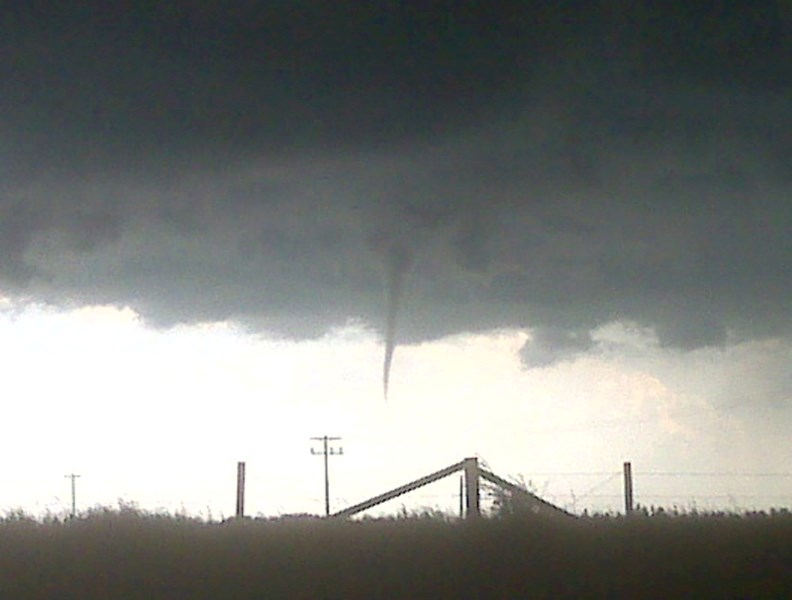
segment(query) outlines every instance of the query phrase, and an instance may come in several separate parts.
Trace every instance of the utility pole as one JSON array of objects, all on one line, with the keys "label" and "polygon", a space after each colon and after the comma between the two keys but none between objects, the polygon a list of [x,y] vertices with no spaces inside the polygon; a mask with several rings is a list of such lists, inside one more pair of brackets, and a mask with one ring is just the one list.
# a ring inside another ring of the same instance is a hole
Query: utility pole
[{"label": "utility pole", "polygon": [[313,441],[319,441],[323,442],[323,448],[320,452],[311,447],[311,454],[316,455],[323,455],[324,459],[324,476],[325,498],[325,510],[326,516],[330,516],[329,485],[329,456],[343,455],[343,447],[334,448],[329,446],[329,442],[333,441],[337,441],[341,439],[340,437],[331,437],[326,435],[321,437],[315,437],[309,438]]},{"label": "utility pole", "polygon": [[81,476],[77,474],[69,474],[64,477],[71,479],[71,519],[74,519],[76,515],[76,479]]}]

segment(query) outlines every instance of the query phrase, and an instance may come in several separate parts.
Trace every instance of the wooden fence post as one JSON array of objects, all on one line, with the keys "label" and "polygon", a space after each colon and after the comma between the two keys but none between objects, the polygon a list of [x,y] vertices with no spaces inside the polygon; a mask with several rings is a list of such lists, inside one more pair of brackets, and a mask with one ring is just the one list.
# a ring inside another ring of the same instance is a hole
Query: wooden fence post
[{"label": "wooden fence post", "polygon": [[238,462],[237,469],[237,486],[236,509],[236,518],[240,519],[244,517],[244,507],[245,485],[245,462]]},{"label": "wooden fence post", "polygon": [[477,458],[473,457],[464,459],[464,469],[466,489],[466,519],[476,518],[480,516],[479,490],[479,470]]},{"label": "wooden fence post", "polygon": [[625,461],[623,465],[624,482],[625,515],[630,516],[633,512],[634,508],[633,503],[633,485],[631,463]]}]

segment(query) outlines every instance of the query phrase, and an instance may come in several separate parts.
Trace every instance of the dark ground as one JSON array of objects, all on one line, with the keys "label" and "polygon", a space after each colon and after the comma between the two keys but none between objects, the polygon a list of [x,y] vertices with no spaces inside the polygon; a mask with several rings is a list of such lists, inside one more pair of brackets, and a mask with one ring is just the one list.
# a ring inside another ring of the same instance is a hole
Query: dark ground
[{"label": "dark ground", "polygon": [[251,520],[222,524],[122,510],[94,512],[71,521],[42,523],[22,516],[8,517],[0,523],[0,599],[225,599],[356,599],[474,598],[491,599],[540,598],[715,598],[792,599],[792,514],[786,511],[745,515],[657,515],[632,519],[592,518],[565,521],[538,521],[536,517],[453,523],[435,519],[407,519],[352,522],[311,519]]}]

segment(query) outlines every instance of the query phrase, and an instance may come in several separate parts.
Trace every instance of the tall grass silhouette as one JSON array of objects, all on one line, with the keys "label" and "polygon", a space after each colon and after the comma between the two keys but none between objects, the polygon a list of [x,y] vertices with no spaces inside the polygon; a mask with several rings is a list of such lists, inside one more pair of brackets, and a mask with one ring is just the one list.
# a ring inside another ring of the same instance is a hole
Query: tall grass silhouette
[{"label": "tall grass silhouette", "polygon": [[537,515],[517,515],[466,522],[429,513],[408,518],[348,520],[311,518],[249,519],[221,523],[141,511],[129,505],[114,509],[93,509],[73,520],[50,517],[40,520],[15,511],[0,521],[0,598],[17,599],[230,599],[483,598],[787,598],[792,587],[792,514],[786,510],[745,514],[686,514],[644,511],[633,518],[602,516],[548,521]]}]

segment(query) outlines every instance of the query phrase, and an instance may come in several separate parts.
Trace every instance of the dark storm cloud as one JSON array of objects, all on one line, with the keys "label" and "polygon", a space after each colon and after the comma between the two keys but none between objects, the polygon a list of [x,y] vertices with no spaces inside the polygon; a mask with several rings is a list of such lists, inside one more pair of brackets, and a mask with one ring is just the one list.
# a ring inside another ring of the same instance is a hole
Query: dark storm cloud
[{"label": "dark storm cloud", "polygon": [[539,327],[534,330],[532,338],[524,345],[520,352],[521,359],[527,367],[542,367],[552,365],[562,360],[570,359],[584,353],[595,346],[590,334],[586,332],[581,334],[560,329],[544,327]]},{"label": "dark storm cloud", "polygon": [[536,327],[536,334],[523,353],[526,364],[544,365],[589,348],[591,328],[619,318],[654,327],[662,344],[686,349],[790,332],[792,189],[791,11],[780,1],[709,10],[675,3],[560,2],[538,9],[526,2],[440,2],[422,11],[402,3],[319,3],[307,2],[171,3],[146,8],[130,3],[4,7],[0,35],[0,279],[6,294],[61,303],[107,302],[132,305],[157,324],[231,318],[297,337],[317,335],[352,318],[383,331],[395,313],[398,340],[408,342],[494,327]]}]

